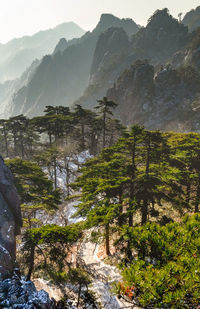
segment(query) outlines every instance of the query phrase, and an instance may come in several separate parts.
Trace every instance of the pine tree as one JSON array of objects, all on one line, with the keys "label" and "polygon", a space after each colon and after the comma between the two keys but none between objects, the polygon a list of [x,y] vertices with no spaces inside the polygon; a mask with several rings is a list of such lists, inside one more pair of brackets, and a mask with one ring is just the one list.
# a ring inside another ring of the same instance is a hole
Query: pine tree
[{"label": "pine tree", "polygon": [[16,158],[14,159],[6,160],[6,163],[10,168],[15,178],[15,184],[21,198],[22,206],[23,217],[26,224],[31,228],[33,224],[41,224],[36,217],[36,213],[39,211],[50,212],[56,210],[58,205],[61,203],[61,193],[59,189],[54,190],[52,181],[48,179],[48,177],[36,163],[26,160]]},{"label": "pine tree", "polygon": [[109,117],[108,116],[113,114],[111,110],[112,109],[116,107],[118,105],[115,102],[111,101],[109,101],[107,97],[105,97],[102,99],[97,101],[98,103],[99,104],[95,107],[99,112],[102,118],[103,126],[103,148],[107,147],[106,146],[106,137],[107,125],[107,121]]}]

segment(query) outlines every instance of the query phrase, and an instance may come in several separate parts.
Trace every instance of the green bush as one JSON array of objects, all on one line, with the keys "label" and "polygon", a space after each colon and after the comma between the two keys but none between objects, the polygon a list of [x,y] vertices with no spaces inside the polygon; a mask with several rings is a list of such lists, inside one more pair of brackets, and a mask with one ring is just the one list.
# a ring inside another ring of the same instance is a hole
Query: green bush
[{"label": "green bush", "polygon": [[136,250],[137,256],[132,263],[128,267],[122,266],[124,282],[119,285],[119,289],[130,298],[136,298],[142,306],[154,306],[160,308],[187,308],[196,307],[200,302],[200,215],[196,214],[191,216],[184,216],[182,223],[170,223],[165,226],[161,226],[155,223],[149,223],[144,226],[132,229],[131,234],[129,228],[129,241],[132,249]]}]

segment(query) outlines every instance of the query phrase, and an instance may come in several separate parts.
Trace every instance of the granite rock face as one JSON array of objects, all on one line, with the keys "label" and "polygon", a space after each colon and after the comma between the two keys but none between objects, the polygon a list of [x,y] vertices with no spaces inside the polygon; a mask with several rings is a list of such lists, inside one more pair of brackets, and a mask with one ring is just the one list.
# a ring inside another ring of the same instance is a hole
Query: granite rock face
[{"label": "granite rock face", "polygon": [[117,103],[116,114],[119,115],[122,121],[125,125],[136,124],[141,125],[150,130],[167,130],[181,132],[199,131],[200,126],[197,111],[200,107],[199,99],[200,79],[199,74],[191,67],[187,66],[176,69],[172,67],[162,67],[159,71],[155,72],[155,68],[145,60],[135,62],[132,66],[121,75],[112,88],[108,90],[106,95],[108,99]]},{"label": "granite rock face", "polygon": [[12,174],[9,168],[5,164],[1,156],[0,157],[0,278],[9,277],[12,273],[15,266],[16,244],[16,237],[20,232],[20,228],[22,225],[22,221],[20,205],[20,200],[15,187]]},{"label": "granite rock face", "polygon": [[17,308],[32,309],[36,308],[43,309],[53,309],[57,308],[56,303],[53,299],[50,299],[48,293],[43,290],[37,291],[32,281],[25,281],[22,279],[16,278],[12,277],[14,278],[6,279],[0,282],[0,308]]}]

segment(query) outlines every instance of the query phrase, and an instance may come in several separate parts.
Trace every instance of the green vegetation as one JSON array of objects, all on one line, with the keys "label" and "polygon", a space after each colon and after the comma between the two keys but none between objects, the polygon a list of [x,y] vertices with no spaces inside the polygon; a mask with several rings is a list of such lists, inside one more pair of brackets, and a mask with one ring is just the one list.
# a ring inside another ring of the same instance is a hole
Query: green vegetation
[{"label": "green vegetation", "polygon": [[[104,98],[98,102],[99,115],[76,104],[74,111],[60,106],[56,107],[46,106],[45,115],[29,120],[21,116],[7,120],[1,120],[1,132],[2,148],[5,155],[9,154],[13,158],[5,160],[14,174],[16,186],[22,199],[22,208],[24,221],[21,250],[19,257],[28,281],[35,274],[44,276],[59,284],[68,281],[78,286],[78,305],[81,301],[82,287],[90,284],[89,270],[80,261],[72,259],[73,254],[78,251],[85,230],[93,228],[90,241],[104,241],[105,251],[111,262],[113,253],[122,273],[122,282],[116,284],[118,294],[141,306],[163,308],[190,308],[199,304],[200,300],[199,294],[200,290],[199,280],[200,270],[198,259],[200,253],[199,240],[200,217],[199,213],[200,195],[200,133],[181,133],[150,131],[138,126],[125,129],[113,118],[111,109],[115,107],[115,103]],[[81,223],[59,226],[53,224],[45,225],[40,218],[56,212],[61,204],[66,205],[70,200],[77,201],[74,217],[85,218]],[[64,173],[67,189],[62,191],[59,187],[58,172]],[[97,155],[83,162],[79,157],[81,152],[88,151]],[[192,71],[188,68],[182,68],[189,76]],[[30,133],[29,144],[25,143]],[[112,138],[110,134],[113,127]]]},{"label": "green vegetation", "polygon": [[131,299],[137,299],[141,305],[146,306],[150,305],[159,308],[192,308],[196,308],[200,301],[200,284],[199,280],[200,272],[200,265],[199,261],[200,249],[199,245],[200,241],[199,235],[200,229],[200,215],[196,214],[192,216],[185,215],[181,223],[170,223],[164,226],[154,223],[148,223],[143,227],[129,228],[128,232],[126,228],[122,229],[122,234],[129,235],[129,243],[131,247],[135,252],[135,258],[129,266],[122,265],[124,282],[118,285],[119,293],[123,293]]},{"label": "green vegetation", "polygon": [[6,159],[6,163],[10,168],[15,178],[15,184],[21,199],[21,206],[23,214],[24,222],[24,227],[28,226],[30,228],[35,224],[37,225],[42,223],[36,217],[36,212],[41,211],[44,213],[55,212],[61,202],[61,193],[59,189],[53,189],[53,183],[36,163],[18,158],[7,160]]},{"label": "green vegetation", "polygon": [[30,280],[32,272],[34,267],[35,251],[37,250],[37,258],[42,259],[42,263],[40,259],[40,269],[44,269],[48,274],[51,277],[56,281],[60,281],[63,276],[64,267],[67,266],[70,268],[70,264],[67,261],[67,257],[70,252],[70,247],[67,247],[78,241],[81,237],[82,225],[80,224],[75,224],[64,227],[62,227],[55,225],[46,225],[39,228],[33,228],[26,231],[23,237],[24,244],[23,249],[26,259],[25,263],[29,265],[27,280]]},{"label": "green vegetation", "polygon": [[[200,200],[200,136],[196,133],[181,134],[171,133],[161,133],[157,131],[148,131],[136,126],[129,131],[125,132],[123,137],[113,146],[105,149],[96,157],[89,160],[80,170],[81,174],[71,186],[75,191],[79,192],[79,202],[75,216],[81,216],[86,218],[86,228],[97,227],[102,233],[102,226],[104,230],[103,235],[105,239],[106,253],[110,255],[110,239],[115,239],[115,245],[122,263],[121,267],[123,271],[124,282],[118,286],[120,293],[124,294],[141,305],[146,306],[181,308],[198,304],[200,300],[199,295],[199,268],[197,260],[199,253],[199,240],[198,236],[200,218],[198,214],[193,217],[185,216],[182,223],[172,223],[186,213],[198,213]],[[171,214],[165,212],[168,205]]]}]

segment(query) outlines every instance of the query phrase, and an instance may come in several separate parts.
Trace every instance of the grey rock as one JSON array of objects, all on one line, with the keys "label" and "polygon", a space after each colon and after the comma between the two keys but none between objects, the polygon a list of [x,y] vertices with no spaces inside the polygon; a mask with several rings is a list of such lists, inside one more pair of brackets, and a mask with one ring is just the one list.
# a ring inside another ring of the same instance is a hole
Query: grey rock
[{"label": "grey rock", "polygon": [[15,266],[16,252],[16,242],[15,238],[20,232],[20,228],[22,225],[22,221],[20,204],[20,200],[15,187],[13,177],[11,172],[9,168],[5,164],[1,156],[0,157],[0,278],[9,277],[12,273]]},{"label": "grey rock", "polygon": [[37,291],[32,281],[25,282],[24,280],[18,280],[14,278],[6,279],[7,280],[0,281],[0,308],[18,308],[31,309],[35,308],[44,309],[52,309],[56,308],[56,302],[52,299],[50,299],[48,293],[43,290]]}]

